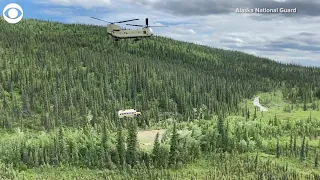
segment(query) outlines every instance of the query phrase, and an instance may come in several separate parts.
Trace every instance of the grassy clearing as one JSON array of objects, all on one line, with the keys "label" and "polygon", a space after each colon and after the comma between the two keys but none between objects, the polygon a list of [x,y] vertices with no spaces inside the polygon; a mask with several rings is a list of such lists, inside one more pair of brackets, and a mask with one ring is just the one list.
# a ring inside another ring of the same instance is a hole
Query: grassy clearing
[{"label": "grassy clearing", "polygon": [[139,143],[140,147],[144,149],[149,149],[153,147],[153,144],[157,133],[159,133],[159,139],[161,139],[163,134],[164,134],[165,130],[149,130],[147,131],[139,131],[137,135],[137,136]]}]

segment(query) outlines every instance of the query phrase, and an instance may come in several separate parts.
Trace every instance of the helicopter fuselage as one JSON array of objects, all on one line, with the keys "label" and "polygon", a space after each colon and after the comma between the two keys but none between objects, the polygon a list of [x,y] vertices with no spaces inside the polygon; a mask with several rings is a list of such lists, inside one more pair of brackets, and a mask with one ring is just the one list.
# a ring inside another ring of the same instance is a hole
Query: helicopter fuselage
[{"label": "helicopter fuselage", "polygon": [[151,37],[153,34],[149,28],[147,27],[145,27],[141,29],[136,30],[128,29],[121,29],[119,25],[111,24],[110,23],[107,27],[107,32],[114,38],[119,39],[136,38],[140,38]]}]

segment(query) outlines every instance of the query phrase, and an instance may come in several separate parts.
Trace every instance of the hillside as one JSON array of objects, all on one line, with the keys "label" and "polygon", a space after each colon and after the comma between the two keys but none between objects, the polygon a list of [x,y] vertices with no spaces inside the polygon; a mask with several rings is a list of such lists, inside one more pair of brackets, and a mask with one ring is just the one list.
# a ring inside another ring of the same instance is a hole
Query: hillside
[{"label": "hillside", "polygon": [[116,110],[134,107],[143,112],[143,123],[148,124],[152,121],[158,121],[165,116],[174,116],[183,120],[194,117],[193,108],[206,107],[205,118],[222,111],[226,114],[233,113],[242,113],[239,104],[243,98],[250,98],[258,92],[265,92],[284,87],[308,87],[309,92],[319,86],[320,69],[281,64],[265,59],[242,53],[211,48],[194,44],[175,41],[167,38],[157,37],[135,43],[131,41],[124,41],[115,43],[107,36],[105,27],[54,23],[32,20],[25,20],[15,25],[8,24],[1,20],[0,48],[1,58],[0,88],[2,103],[1,110],[6,121],[2,123],[5,128],[15,126],[21,122],[27,122],[23,126],[34,127],[44,127],[48,130],[60,123],[70,126],[77,127],[87,123],[84,117],[91,113],[93,117],[91,124],[100,123],[105,119],[113,122],[116,117]]},{"label": "hillside", "polygon": [[[105,27],[48,22],[28,19],[14,25],[7,23],[0,19],[0,174],[0,179],[173,179],[273,179],[316,179],[320,177],[319,165],[320,109],[320,68],[305,67],[289,64],[283,64],[239,52],[212,48],[179,41],[163,37],[155,37],[138,42],[126,41],[115,42],[107,35]],[[142,112],[141,118],[119,120],[116,113],[119,109],[134,108]],[[256,97],[269,110],[260,112],[252,103]]]}]

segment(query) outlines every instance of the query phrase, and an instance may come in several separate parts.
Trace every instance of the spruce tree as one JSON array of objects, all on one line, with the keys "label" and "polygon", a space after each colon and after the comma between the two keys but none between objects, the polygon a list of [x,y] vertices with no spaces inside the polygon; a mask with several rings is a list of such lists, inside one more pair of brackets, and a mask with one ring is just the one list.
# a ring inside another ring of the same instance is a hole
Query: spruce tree
[{"label": "spruce tree", "polygon": [[108,151],[109,149],[108,145],[109,137],[108,137],[109,135],[107,129],[105,121],[104,124],[102,126],[102,133],[101,142],[102,146],[104,149],[104,150]]},{"label": "spruce tree", "polygon": [[280,149],[279,140],[279,136],[277,139],[276,152],[276,157],[279,158],[280,156]]},{"label": "spruce tree", "polygon": [[138,152],[137,153],[138,148],[137,133],[137,126],[135,122],[133,121],[131,121],[128,133],[127,144],[127,150],[126,159],[128,164],[132,167],[136,164]]},{"label": "spruce tree", "polygon": [[178,134],[176,124],[176,122],[174,122],[173,130],[172,135],[170,141],[170,146],[169,161],[169,165],[172,166],[176,164],[177,157],[178,153]]},{"label": "spruce tree", "polygon": [[59,160],[57,161],[61,162],[65,161],[65,150],[64,141],[64,137],[63,128],[61,127],[59,128],[58,137],[58,156]]},{"label": "spruce tree", "polygon": [[290,157],[292,155],[293,149],[293,136],[292,131],[290,135],[289,147]]},{"label": "spruce tree", "polygon": [[259,158],[258,154],[259,156],[258,151],[255,157],[255,161],[254,165],[255,163],[254,167],[255,165],[255,170],[257,170],[258,164],[258,156]]},{"label": "spruce tree", "polygon": [[225,153],[228,149],[229,141],[229,135],[228,137],[229,132],[228,134],[229,128],[229,123],[227,120],[227,125],[226,125],[223,138],[223,143],[224,141],[223,146],[223,150]]},{"label": "spruce tree", "polygon": [[308,157],[309,148],[309,144],[307,139],[306,141],[305,148],[305,157]]},{"label": "spruce tree", "polygon": [[159,131],[156,135],[154,142],[152,153],[152,158],[153,162],[156,167],[160,164],[158,162],[160,161],[158,160],[160,157],[160,148],[159,135]]},{"label": "spruce tree", "polygon": [[274,121],[274,126],[278,126],[278,120],[276,115],[275,114]]},{"label": "spruce tree", "polygon": [[318,163],[318,151],[316,149],[316,153],[314,166],[317,168],[319,164]]},{"label": "spruce tree", "polygon": [[257,107],[255,107],[254,110],[253,120],[255,120],[257,117]]},{"label": "spruce tree", "polygon": [[105,163],[108,168],[111,168],[112,166],[111,153],[109,145],[110,141],[109,143],[109,137],[110,133],[109,135],[106,125],[105,121],[102,128],[101,146],[102,150],[102,152],[106,162]]},{"label": "spruce tree", "polygon": [[297,156],[297,136],[298,135],[294,134],[293,146],[293,150],[294,156]]},{"label": "spruce tree", "polygon": [[122,166],[125,164],[125,154],[126,150],[125,143],[125,136],[124,138],[122,127],[119,127],[117,133],[117,145],[116,145],[119,158],[119,165]]},{"label": "spruce tree", "polygon": [[306,101],[304,101],[303,108],[304,111],[307,111],[308,110],[307,106]]},{"label": "spruce tree", "polygon": [[301,161],[305,160],[305,136],[304,136],[302,141],[300,153],[300,159]]},{"label": "spruce tree", "polygon": [[222,115],[218,115],[217,126],[218,131],[219,135],[219,143],[218,143],[220,148],[225,152],[227,150],[228,144],[228,132],[227,132],[228,130],[225,124],[225,120]]}]

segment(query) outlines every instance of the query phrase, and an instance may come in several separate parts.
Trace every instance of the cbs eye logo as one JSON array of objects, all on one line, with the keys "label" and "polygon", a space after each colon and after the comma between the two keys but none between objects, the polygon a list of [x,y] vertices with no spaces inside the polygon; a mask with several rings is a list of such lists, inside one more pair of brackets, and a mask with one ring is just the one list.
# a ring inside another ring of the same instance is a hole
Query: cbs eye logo
[{"label": "cbs eye logo", "polygon": [[[3,10],[3,17],[8,23],[13,24],[17,23],[22,20],[23,16],[23,10],[18,4],[12,3],[10,4],[8,4]],[[20,11],[20,17],[17,16],[19,16],[19,12],[17,11]]]}]

